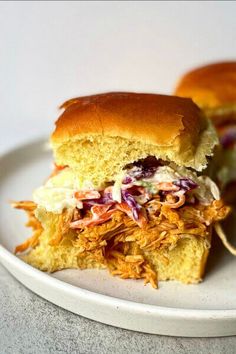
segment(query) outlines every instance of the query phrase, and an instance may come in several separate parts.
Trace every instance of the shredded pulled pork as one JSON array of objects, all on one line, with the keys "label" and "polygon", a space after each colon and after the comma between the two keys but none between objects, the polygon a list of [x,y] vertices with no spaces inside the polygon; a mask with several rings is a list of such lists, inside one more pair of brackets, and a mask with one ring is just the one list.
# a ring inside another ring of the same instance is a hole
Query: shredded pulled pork
[{"label": "shredded pulled pork", "polygon": [[28,221],[26,224],[27,227],[31,227],[33,230],[33,235],[20,245],[16,246],[15,253],[18,253],[23,252],[30,248],[33,248],[37,246],[39,242],[39,238],[43,230],[41,223],[38,221],[34,214],[34,212],[37,207],[37,206],[34,202],[30,201],[18,201],[20,202],[15,202],[11,203],[12,207],[23,210],[27,213],[28,217]]},{"label": "shredded pulled pork", "polygon": [[[186,205],[178,209],[173,209],[169,206],[161,203],[154,199],[145,204],[146,215],[148,222],[143,224],[141,229],[136,221],[129,217],[127,213],[120,208],[115,210],[107,221],[92,227],[74,228],[74,238],[72,242],[73,247],[77,247],[79,256],[88,258],[106,266],[113,275],[117,275],[124,279],[128,278],[137,279],[144,279],[144,283],[151,283],[152,287],[157,287],[157,275],[152,266],[145,258],[143,251],[151,251],[163,249],[170,250],[174,248],[179,240],[187,234],[202,237],[207,237],[209,230],[209,225],[225,218],[229,212],[229,208],[223,205],[222,201],[215,200],[209,205],[205,206],[200,203],[194,206]],[[29,221],[27,225],[33,227],[34,231],[33,236],[21,245],[17,246],[15,252],[18,253],[34,247],[38,244],[42,229],[40,222],[35,218],[34,213],[36,206],[33,202],[19,202],[13,204],[14,207],[25,210],[29,216]],[[81,212],[77,209],[66,209],[60,216],[60,221],[57,226],[57,230],[50,243],[51,246],[55,246],[61,243],[73,224],[81,220]],[[168,262],[168,258],[163,260]]]}]

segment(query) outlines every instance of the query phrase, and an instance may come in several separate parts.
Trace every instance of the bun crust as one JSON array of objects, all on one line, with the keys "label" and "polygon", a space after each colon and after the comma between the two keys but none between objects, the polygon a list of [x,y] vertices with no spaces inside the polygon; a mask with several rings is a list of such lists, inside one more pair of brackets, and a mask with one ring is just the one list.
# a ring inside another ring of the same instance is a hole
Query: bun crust
[{"label": "bun crust", "polygon": [[151,94],[127,93],[107,93],[96,95],[72,99],[64,103],[61,107],[65,109],[63,113],[56,123],[56,128],[52,136],[52,142],[60,142],[74,137],[79,135],[92,134],[113,137],[117,136],[132,140],[140,140],[150,144],[161,145],[171,145],[178,135],[188,135],[189,139],[193,144],[197,142],[199,133],[201,131],[204,124],[200,116],[200,109],[189,99],[185,99],[177,97]]},{"label": "bun crust", "polygon": [[236,61],[229,62],[222,62],[203,66],[189,72],[182,77],[174,93],[179,96],[192,98],[194,102],[204,109],[215,109],[224,106],[228,107],[234,105],[235,109],[236,99]]},{"label": "bun crust", "polygon": [[64,111],[56,123],[56,128],[51,138],[52,147],[54,151],[55,161],[58,165],[65,165],[69,166],[77,171],[82,181],[87,180],[91,181],[96,185],[100,185],[104,182],[112,180],[123,171],[124,166],[140,159],[152,156],[169,161],[174,161],[178,166],[192,167],[199,171],[206,167],[207,161],[206,156],[212,155],[213,148],[218,142],[215,131],[211,128],[207,119],[203,117],[201,111],[190,99],[162,95],[133,93],[107,93],[98,95],[72,99],[64,103],[61,107]]}]

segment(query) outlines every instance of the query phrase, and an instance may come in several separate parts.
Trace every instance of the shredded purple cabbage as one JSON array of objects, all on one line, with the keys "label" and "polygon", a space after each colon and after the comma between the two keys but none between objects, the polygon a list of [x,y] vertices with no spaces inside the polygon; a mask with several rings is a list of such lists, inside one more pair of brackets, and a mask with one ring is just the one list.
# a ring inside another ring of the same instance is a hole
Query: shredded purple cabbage
[{"label": "shredded purple cabbage", "polygon": [[129,184],[133,182],[133,178],[129,176],[125,176],[122,182],[124,184]]},{"label": "shredded purple cabbage", "polygon": [[151,178],[155,173],[158,167],[154,166],[150,167],[138,167],[133,170],[130,171],[130,175],[136,179],[137,180],[139,180],[145,178]]},{"label": "shredded purple cabbage", "polygon": [[112,193],[108,192],[106,194],[104,191],[102,195],[100,199],[99,197],[99,203],[104,204],[109,204],[113,202],[113,200]]},{"label": "shredded purple cabbage", "polygon": [[177,180],[173,182],[173,184],[179,187],[186,192],[197,188],[198,186],[199,185],[190,179],[188,178],[183,178],[178,180]]},{"label": "shredded purple cabbage", "polygon": [[126,190],[121,190],[122,198],[128,205],[131,208],[134,219],[135,220],[137,221],[139,217],[138,213],[141,208],[141,207],[136,201],[132,195]]},{"label": "shredded purple cabbage", "polygon": [[[90,209],[93,205],[100,204],[111,204],[115,203],[115,202],[112,197],[112,193],[105,193],[103,192],[100,198],[94,199],[84,200],[83,203],[83,208],[86,209]],[[100,193],[101,195],[101,192]]]},{"label": "shredded purple cabbage", "polygon": [[133,163],[133,165],[139,167],[144,167],[142,168],[147,169],[151,167],[158,167],[164,164],[163,163],[160,159],[158,159],[154,156],[149,156],[147,157],[139,160]]},{"label": "shredded purple cabbage", "polygon": [[124,177],[123,184],[127,184],[131,183],[135,180],[139,180],[144,178],[148,178],[152,177],[155,173],[157,171],[158,167],[163,165],[163,163],[154,156],[148,156],[147,158],[138,160],[132,164],[125,166],[128,170],[128,176]]},{"label": "shredded purple cabbage", "polygon": [[220,138],[220,142],[224,148],[228,148],[235,144],[236,142],[236,130],[232,129],[227,132]]}]

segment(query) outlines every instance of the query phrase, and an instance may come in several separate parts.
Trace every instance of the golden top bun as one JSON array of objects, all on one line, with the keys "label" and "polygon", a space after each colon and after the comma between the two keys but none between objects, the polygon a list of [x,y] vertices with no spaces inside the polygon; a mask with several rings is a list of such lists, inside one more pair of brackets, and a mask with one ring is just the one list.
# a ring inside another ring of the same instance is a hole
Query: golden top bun
[{"label": "golden top bun", "polygon": [[158,95],[152,94],[118,93],[109,93],[93,96],[76,98],[66,102],[60,107],[66,109],[56,123],[56,129],[52,136],[52,141],[54,142],[66,140],[78,135],[91,134],[101,134],[105,136],[119,136],[127,139],[134,140],[140,139],[145,142],[160,145],[170,145],[176,137],[184,132],[184,135],[188,134],[190,139],[195,143],[201,127],[201,122],[199,119],[199,109],[189,100],[171,96]]},{"label": "golden top bun", "polygon": [[134,93],[108,93],[103,94],[72,99],[64,103],[61,107],[64,111],[56,123],[56,128],[51,137],[51,143],[54,151],[56,163],[60,165],[67,165],[78,170],[81,178],[99,183],[112,180],[114,176],[121,172],[124,166],[137,160],[152,155],[162,159],[172,161],[181,166],[191,167],[201,171],[207,164],[206,156],[212,155],[212,150],[217,141],[216,135],[209,123],[203,116],[199,108],[189,99],[163,95]]},{"label": "golden top bun", "polygon": [[[236,113],[236,60],[231,62],[222,62],[208,65],[198,68],[187,73],[182,77],[175,91],[175,94],[182,97],[192,98],[197,105],[206,111],[207,115],[211,116],[228,115],[232,113]],[[236,114],[234,116],[236,119]]]}]

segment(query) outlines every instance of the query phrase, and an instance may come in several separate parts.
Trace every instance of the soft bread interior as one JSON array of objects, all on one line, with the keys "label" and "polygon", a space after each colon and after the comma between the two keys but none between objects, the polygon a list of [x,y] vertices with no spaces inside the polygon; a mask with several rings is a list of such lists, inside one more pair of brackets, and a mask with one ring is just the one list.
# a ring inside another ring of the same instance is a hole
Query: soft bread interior
[{"label": "soft bread interior", "polygon": [[182,138],[180,143],[178,139],[171,146],[160,146],[148,143],[144,141],[127,139],[120,137],[112,137],[100,135],[78,135],[61,143],[57,142],[52,142],[52,146],[54,151],[55,160],[58,165],[67,165],[74,169],[82,181],[88,180],[93,182],[95,186],[100,185],[105,182],[112,181],[115,177],[121,173],[125,165],[146,157],[151,155],[169,161],[173,161],[180,166],[184,166],[191,167],[197,170],[201,170],[206,167],[207,161],[207,156],[212,155],[212,147],[218,143],[215,131],[210,122],[207,120],[207,127],[200,134],[198,145],[194,147],[194,151],[189,143]]},{"label": "soft bread interior", "polygon": [[[198,236],[189,235],[185,235],[185,238],[179,240],[176,247],[169,251],[165,252],[161,250],[148,253],[145,253],[146,258],[152,263],[154,268],[158,273],[158,279],[163,281],[168,280],[177,280],[184,283],[188,284],[193,283],[197,283],[201,281],[204,274],[205,267],[207,259],[209,253],[209,249],[210,235],[206,240]],[[168,263],[163,261],[163,254],[167,257]]]}]

